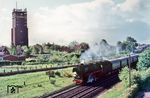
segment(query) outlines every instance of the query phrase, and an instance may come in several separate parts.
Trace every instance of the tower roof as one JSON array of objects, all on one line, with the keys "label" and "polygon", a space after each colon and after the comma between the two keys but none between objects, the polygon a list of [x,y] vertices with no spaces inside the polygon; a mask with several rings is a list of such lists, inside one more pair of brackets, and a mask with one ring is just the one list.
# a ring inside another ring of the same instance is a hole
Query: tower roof
[{"label": "tower roof", "polygon": [[14,12],[27,12],[27,8],[23,9],[18,9],[14,8],[13,11]]}]

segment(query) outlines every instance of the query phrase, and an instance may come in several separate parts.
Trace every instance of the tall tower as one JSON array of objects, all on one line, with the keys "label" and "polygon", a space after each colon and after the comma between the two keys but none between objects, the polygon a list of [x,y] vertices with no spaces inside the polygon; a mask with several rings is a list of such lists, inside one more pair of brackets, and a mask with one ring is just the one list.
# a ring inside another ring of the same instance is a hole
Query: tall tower
[{"label": "tall tower", "polygon": [[12,16],[12,22],[11,37],[11,45],[14,46],[20,45],[23,46],[28,46],[28,34],[27,19],[27,9],[19,9],[15,8],[17,9],[13,9]]}]

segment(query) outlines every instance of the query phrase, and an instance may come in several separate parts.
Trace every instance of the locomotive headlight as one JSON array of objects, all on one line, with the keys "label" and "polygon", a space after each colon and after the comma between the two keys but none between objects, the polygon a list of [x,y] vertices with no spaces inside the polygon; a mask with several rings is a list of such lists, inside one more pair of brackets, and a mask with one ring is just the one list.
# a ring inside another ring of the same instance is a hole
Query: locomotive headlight
[{"label": "locomotive headlight", "polygon": [[73,73],[74,78],[77,74],[76,72],[73,72]]}]

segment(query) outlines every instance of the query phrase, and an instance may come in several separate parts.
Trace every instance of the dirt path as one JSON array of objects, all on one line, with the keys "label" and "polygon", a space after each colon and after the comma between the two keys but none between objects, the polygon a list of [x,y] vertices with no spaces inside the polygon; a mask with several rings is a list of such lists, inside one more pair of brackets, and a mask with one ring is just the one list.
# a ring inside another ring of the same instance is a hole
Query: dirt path
[{"label": "dirt path", "polygon": [[146,89],[142,91],[141,91],[138,93],[136,98],[150,98],[150,88],[148,88]]}]

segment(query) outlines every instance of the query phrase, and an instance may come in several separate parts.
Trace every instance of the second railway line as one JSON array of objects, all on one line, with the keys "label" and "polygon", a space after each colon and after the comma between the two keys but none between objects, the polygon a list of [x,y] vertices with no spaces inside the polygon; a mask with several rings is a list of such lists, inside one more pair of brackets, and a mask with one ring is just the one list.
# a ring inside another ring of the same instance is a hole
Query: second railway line
[{"label": "second railway line", "polygon": [[119,80],[117,74],[116,74],[112,76],[109,76],[106,78],[102,80],[97,81],[94,83],[80,86],[76,86],[63,91],[59,92],[55,94],[53,94],[49,96],[45,97],[40,97],[43,98],[94,98],[97,94],[102,92],[116,83],[120,81]]}]

